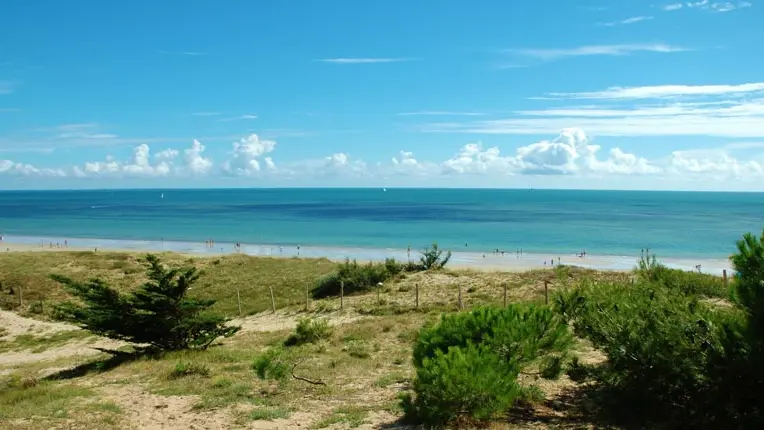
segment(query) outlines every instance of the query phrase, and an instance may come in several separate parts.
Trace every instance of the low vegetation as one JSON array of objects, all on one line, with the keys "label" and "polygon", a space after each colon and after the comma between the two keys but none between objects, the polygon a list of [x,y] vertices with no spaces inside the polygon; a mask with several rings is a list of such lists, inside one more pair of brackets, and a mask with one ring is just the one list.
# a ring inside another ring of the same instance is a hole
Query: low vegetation
[{"label": "low vegetation", "polygon": [[187,294],[201,274],[193,267],[168,269],[156,255],[147,255],[146,260],[148,281],[134,292],[123,294],[111,287],[103,280],[95,278],[83,283],[60,275],[51,276],[82,303],[70,301],[55,306],[56,316],[60,319],[74,323],[97,335],[138,344],[147,344],[159,349],[174,350],[196,347],[204,349],[219,337],[230,337],[238,331],[239,327],[227,326],[227,318],[206,312],[216,301],[191,297]]},{"label": "low vegetation", "polygon": [[384,263],[369,262],[365,264],[360,264],[355,260],[346,259],[344,263],[338,265],[337,270],[318,279],[315,286],[312,290],[312,297],[317,298],[323,298],[331,296],[339,296],[342,290],[347,295],[366,292],[379,287],[379,284],[395,279],[404,273],[443,269],[451,258],[451,251],[446,252],[435,243],[429,248],[422,250],[419,263],[412,262],[402,263],[392,258],[386,259]]},{"label": "low vegetation", "polygon": [[504,309],[489,307],[475,309],[471,312],[443,316],[438,326],[422,328],[413,349],[413,361],[417,371],[413,386],[413,395],[403,396],[402,405],[409,419],[431,425],[440,425],[464,418],[480,421],[487,420],[503,412],[520,400],[528,400],[522,396],[525,391],[517,381],[519,372],[542,360],[542,374],[557,377],[560,372],[549,372],[550,364],[557,367],[560,360],[567,355],[572,339],[563,320],[548,308],[516,304]]},{"label": "low vegetation", "polygon": [[[398,425],[400,420],[431,427],[471,428],[475,425],[533,427],[545,424],[567,428],[759,428],[764,426],[764,403],[759,397],[764,381],[764,237],[745,234],[732,258],[735,273],[726,284],[721,278],[666,268],[653,255],[643,255],[633,273],[598,272],[568,266],[513,274],[442,270],[449,254],[434,246],[419,261],[406,265],[393,260],[369,266],[348,261],[340,265],[323,260],[274,259],[237,256],[197,259],[165,253],[163,263],[126,254],[62,253],[12,253],[0,256],[1,306],[18,309],[18,296],[6,293],[24,288],[24,315],[46,320],[54,311],[91,332],[162,348],[163,352],[143,356],[128,346],[120,353],[0,367],[0,427],[43,428],[125,428],[137,417],[158,420],[171,415],[177,421],[160,425],[186,429],[214,417],[219,428],[261,426],[251,421],[278,421],[270,426],[313,428]],[[0,351],[29,351],[64,345],[71,339],[86,345],[90,333],[64,330],[23,333],[13,327],[12,335],[0,341]],[[334,289],[305,309],[306,286],[315,285],[313,296],[327,275],[341,276],[345,281],[345,312],[340,312]],[[226,319],[239,313],[237,295],[241,298],[242,314],[263,313],[236,321],[245,328],[219,345],[213,341],[232,325]],[[162,319],[163,309],[182,309],[180,326]],[[274,291],[278,312],[270,314],[270,289]],[[196,330],[200,321],[215,321],[210,330]],[[150,338],[130,331],[151,326]],[[144,401],[148,409],[136,415],[137,400]],[[508,286],[508,306],[503,306],[503,286]],[[545,283],[549,288],[550,305],[544,305]],[[53,283],[49,272],[66,274]],[[41,312],[30,312],[39,301]],[[415,290],[422,303],[415,306]]]}]

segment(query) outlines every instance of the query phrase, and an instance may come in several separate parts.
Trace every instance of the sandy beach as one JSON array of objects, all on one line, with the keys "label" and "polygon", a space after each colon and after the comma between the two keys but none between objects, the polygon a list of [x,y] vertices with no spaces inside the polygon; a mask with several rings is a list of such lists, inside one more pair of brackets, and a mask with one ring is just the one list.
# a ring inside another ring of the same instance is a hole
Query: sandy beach
[{"label": "sandy beach", "polygon": [[[416,261],[419,257],[419,250],[360,248],[347,247],[283,246],[267,244],[243,244],[238,250],[235,243],[215,243],[210,246],[204,243],[186,242],[64,238],[17,236],[5,236],[0,248],[3,252],[32,252],[105,251],[134,253],[157,252],[173,252],[200,257],[209,257],[240,253],[253,256],[281,258],[303,257],[308,258],[325,258],[336,261],[355,259],[359,261],[382,261],[386,258],[394,258],[400,261]],[[486,271],[522,271],[552,267],[561,264],[601,270],[627,271],[633,269],[640,255],[626,256],[587,255],[583,257],[575,254],[545,254],[476,252],[459,250],[453,252],[449,267]],[[719,275],[725,270],[730,274],[731,268],[729,261],[721,259],[668,258],[659,258],[662,263],[670,267],[686,270],[695,270],[699,264],[702,272]]]}]

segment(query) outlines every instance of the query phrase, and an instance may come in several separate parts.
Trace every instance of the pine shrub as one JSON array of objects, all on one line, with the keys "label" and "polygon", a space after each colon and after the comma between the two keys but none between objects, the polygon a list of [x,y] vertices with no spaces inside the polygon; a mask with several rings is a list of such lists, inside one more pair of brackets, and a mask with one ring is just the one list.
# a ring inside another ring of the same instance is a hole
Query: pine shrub
[{"label": "pine shrub", "polygon": [[516,362],[509,365],[486,346],[469,345],[464,347],[452,347],[446,352],[438,350],[433,357],[426,357],[418,367],[413,385],[415,396],[407,395],[402,400],[402,405],[407,417],[430,426],[442,425],[466,418],[477,421],[485,421],[505,411],[514,403],[521,391],[517,381],[519,369]]},{"label": "pine shrub", "polygon": [[122,293],[110,287],[102,279],[92,279],[86,282],[79,282],[63,276],[55,275],[51,276],[81,302],[79,303],[69,301],[55,307],[55,317],[71,322],[97,335],[139,344],[147,344],[162,350],[175,350],[191,348],[206,349],[216,338],[233,336],[240,328],[227,325],[229,319],[207,312],[216,301],[189,297],[188,292],[201,275],[194,267],[167,269],[156,255],[147,255],[146,260],[148,281],[132,293]]},{"label": "pine shrub", "polygon": [[538,393],[533,390],[521,388],[517,381],[519,370],[532,364],[541,363],[543,376],[557,377],[561,371],[562,362],[572,341],[572,337],[562,319],[548,308],[531,305],[515,305],[506,308],[484,307],[469,312],[443,316],[438,325],[424,327],[419,333],[413,349],[413,362],[417,370],[412,393],[401,400],[409,418],[427,425],[438,425],[460,419],[483,420],[505,411],[517,401],[525,398],[525,393]]},{"label": "pine shrub", "polygon": [[285,344],[287,346],[296,346],[308,343],[315,343],[320,340],[329,338],[332,334],[332,330],[327,321],[328,320],[322,319],[303,318],[299,320],[294,332],[286,339]]},{"label": "pine shrub", "polygon": [[446,352],[452,346],[465,347],[469,344],[480,345],[488,345],[499,355],[509,362],[516,361],[524,365],[548,354],[564,354],[572,343],[572,338],[563,320],[549,308],[534,305],[514,304],[506,308],[488,307],[476,308],[470,312],[444,315],[437,326],[423,328],[419,333],[413,352],[413,363],[420,366],[425,358],[435,356],[436,351]]},{"label": "pine shrub", "polygon": [[421,251],[420,266],[422,270],[435,270],[444,268],[449,261],[452,255],[451,251],[445,251],[436,244],[435,242],[432,246]]}]

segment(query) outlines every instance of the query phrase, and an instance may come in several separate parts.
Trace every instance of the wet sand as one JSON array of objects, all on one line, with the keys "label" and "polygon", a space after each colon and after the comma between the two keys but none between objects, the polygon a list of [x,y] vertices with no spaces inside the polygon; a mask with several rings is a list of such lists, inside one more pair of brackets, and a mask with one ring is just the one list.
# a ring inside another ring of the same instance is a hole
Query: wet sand
[{"label": "wet sand", "polygon": [[[386,258],[394,258],[400,261],[417,261],[420,255],[419,250],[412,249],[410,253],[405,249],[380,249],[368,248],[300,246],[299,252],[296,246],[284,246],[265,244],[242,244],[238,251],[234,243],[215,243],[211,247],[201,242],[155,241],[65,238],[17,236],[5,236],[0,245],[0,250],[4,252],[36,252],[101,251],[138,253],[167,251],[196,256],[216,256],[240,253],[255,256],[290,258],[294,257],[325,258],[341,262],[347,258],[362,261],[382,261]],[[633,269],[640,255],[626,256],[588,255],[583,257],[573,254],[518,254],[514,252],[499,254],[458,250],[453,253],[449,267],[488,271],[522,271],[553,267],[559,264],[583,267],[594,269],[625,271]],[[722,259],[694,259],[665,257],[659,259],[662,263],[670,267],[686,270],[695,270],[695,266],[700,264],[702,272],[720,275],[724,269],[731,273],[730,261]],[[64,247],[65,240],[69,247]]]}]

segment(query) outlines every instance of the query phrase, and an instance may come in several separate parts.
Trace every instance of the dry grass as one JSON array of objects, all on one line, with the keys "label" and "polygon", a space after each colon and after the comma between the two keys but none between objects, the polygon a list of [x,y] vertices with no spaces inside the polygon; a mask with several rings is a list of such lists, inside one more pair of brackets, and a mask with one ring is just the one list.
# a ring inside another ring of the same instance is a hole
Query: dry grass
[{"label": "dry grass", "polygon": [[[205,351],[183,351],[121,360],[104,355],[71,361],[61,360],[0,369],[0,377],[15,381],[0,391],[0,428],[6,420],[18,428],[47,428],[66,425],[81,428],[223,428],[233,426],[261,428],[329,428],[376,427],[394,424],[400,417],[396,396],[407,386],[415,371],[410,361],[412,341],[417,330],[426,322],[436,321],[443,310],[456,310],[461,287],[463,307],[502,303],[504,284],[508,287],[508,301],[544,302],[544,280],[552,292],[584,277],[612,280],[630,275],[569,268],[513,273],[450,271],[410,274],[384,286],[377,297],[376,292],[345,298],[345,310],[339,311],[339,299],[333,298],[311,302],[311,313],[304,313],[305,285],[335,268],[328,260],[254,258],[242,256],[215,258],[196,258],[164,253],[166,263],[191,264],[205,270],[195,294],[218,299],[217,311],[230,315],[238,314],[235,291],[239,288],[244,314],[262,313],[237,320],[244,328],[239,334]],[[4,289],[23,287],[25,301],[45,300],[46,307],[67,298],[65,293],[47,277],[52,272],[80,279],[101,276],[125,291],[144,281],[138,254],[55,253],[15,253],[0,255],[0,276]],[[327,385],[313,385],[288,376],[284,381],[260,380],[252,369],[253,360],[266,349],[283,345],[299,319],[307,315],[326,318],[333,327],[329,338],[287,349],[288,366],[299,361],[295,374]],[[0,349],[27,346],[34,348],[55,347],[74,335],[65,331],[56,334],[34,333]],[[61,367],[70,367],[54,380],[44,380],[32,387],[22,388],[17,381],[59,371]],[[539,384],[547,395],[556,396],[574,385],[565,377],[558,382]],[[276,315],[270,314],[268,287],[273,287],[280,310]],[[4,291],[0,305],[14,307]],[[420,309],[415,309],[416,284],[420,292]],[[583,350],[581,356],[597,359],[591,351]],[[29,317],[44,318],[25,309]],[[498,428],[518,426],[498,423]]]},{"label": "dry grass", "polygon": [[[313,283],[316,278],[331,272],[336,265],[325,259],[293,259],[260,258],[238,255],[215,258],[206,257],[196,258],[170,253],[162,253],[163,261],[171,265],[195,266],[205,272],[194,292],[202,297],[216,299],[215,311],[231,316],[238,315],[237,289],[240,295],[243,315],[250,315],[270,308],[269,286],[273,288],[277,306],[281,308],[304,302],[305,286]],[[47,314],[50,310],[50,305],[65,300],[68,296],[59,284],[50,279],[50,274],[58,274],[81,280],[97,277],[107,280],[114,287],[125,290],[130,290],[145,281],[142,254],[95,252],[31,252],[0,254],[0,308],[20,311],[27,313],[38,310],[38,303],[43,303],[42,313]],[[21,288],[24,307],[19,310],[18,297]]]}]

